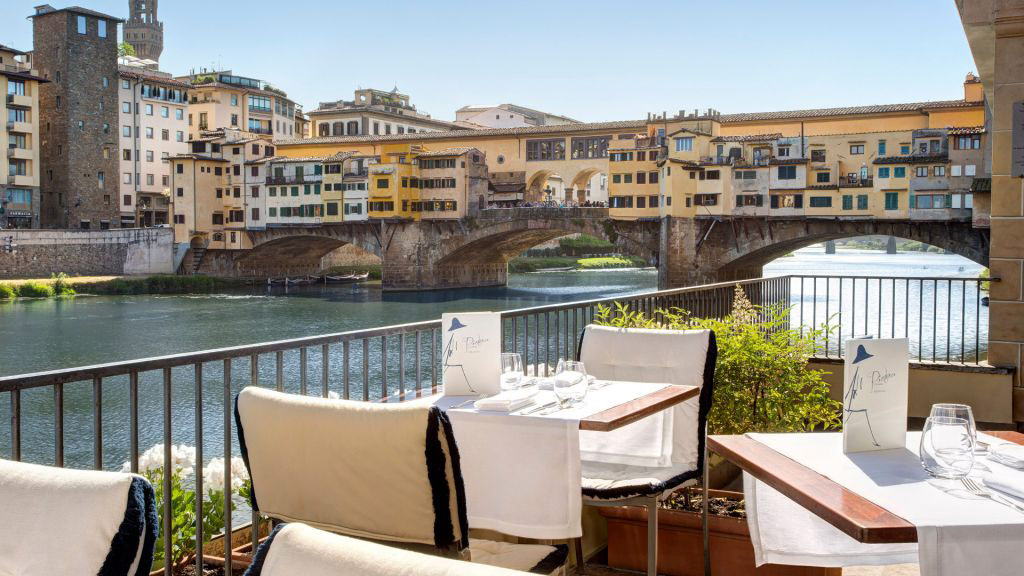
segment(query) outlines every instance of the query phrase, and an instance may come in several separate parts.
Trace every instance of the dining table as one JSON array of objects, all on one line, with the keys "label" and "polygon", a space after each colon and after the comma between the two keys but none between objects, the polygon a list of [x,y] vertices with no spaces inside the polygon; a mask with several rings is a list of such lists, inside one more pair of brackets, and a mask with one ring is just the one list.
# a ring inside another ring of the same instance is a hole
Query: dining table
[{"label": "dining table", "polygon": [[477,397],[438,395],[425,399],[444,411],[452,423],[465,483],[469,525],[474,528],[492,529],[508,535],[545,540],[577,539],[582,533],[582,471],[587,461],[620,462],[649,453],[652,466],[666,465],[655,461],[673,446],[671,436],[673,407],[699,396],[701,387],[648,382],[594,381],[585,397],[577,403],[551,405],[555,397],[553,390],[538,390],[530,402],[509,411],[481,410],[475,406]]},{"label": "dining table", "polygon": [[[962,480],[929,478],[917,461],[915,441],[918,433],[908,432],[907,449],[842,454],[842,433],[709,435],[706,449],[743,469],[749,517],[774,511],[776,521],[787,515],[791,524],[800,524],[808,540],[820,539],[818,555],[791,556],[810,565],[835,565],[823,553],[830,543],[841,549],[834,558],[863,556],[863,563],[920,562],[922,574],[952,574],[941,569],[944,561],[949,565],[973,553],[963,542],[978,538],[982,549],[1013,553],[1000,539],[1020,539],[1017,545],[1024,548],[1024,514],[983,498],[974,498],[961,486]],[[978,431],[978,439],[1024,445],[1024,434],[1013,431]],[[1018,470],[1003,469],[977,454],[975,468],[990,474],[997,468],[1004,474],[1018,474]],[[756,552],[758,520],[750,522]],[[773,528],[778,532],[795,531],[780,521]],[[795,517],[806,510],[812,518],[811,524]],[[780,501],[792,506],[782,515]],[[848,541],[837,533],[830,536],[831,528],[852,539]],[[942,509],[959,510],[959,516]],[[933,510],[919,510],[928,503]],[[956,558],[944,559],[943,554]]]}]

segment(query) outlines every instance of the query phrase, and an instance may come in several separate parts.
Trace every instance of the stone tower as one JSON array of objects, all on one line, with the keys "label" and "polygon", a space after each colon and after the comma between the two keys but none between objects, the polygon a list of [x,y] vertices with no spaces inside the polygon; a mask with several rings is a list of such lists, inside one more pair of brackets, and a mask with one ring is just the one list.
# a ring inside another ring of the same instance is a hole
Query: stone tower
[{"label": "stone tower", "polygon": [[163,49],[163,24],[157,20],[157,0],[129,0],[130,15],[123,27],[124,41],[133,46],[138,58],[158,61]]}]

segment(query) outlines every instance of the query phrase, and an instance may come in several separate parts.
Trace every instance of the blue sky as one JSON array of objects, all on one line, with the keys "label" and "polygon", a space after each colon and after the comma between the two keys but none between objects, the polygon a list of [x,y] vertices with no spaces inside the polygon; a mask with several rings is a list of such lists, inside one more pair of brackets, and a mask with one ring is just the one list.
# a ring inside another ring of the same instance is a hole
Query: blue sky
[{"label": "blue sky", "polygon": [[[454,111],[462,105],[510,102],[591,121],[645,118],[646,112],[713,107],[723,112],[747,112],[959,98],[964,75],[975,68],[952,0],[700,1],[523,1],[497,3],[452,1],[410,2],[398,0],[362,2],[331,0],[161,0],[159,17],[165,24],[165,47],[160,67],[175,74],[219,65],[238,74],[271,81],[310,111],[320,101],[351,97],[355,87],[393,88],[396,84],[420,110],[442,119],[454,119]],[[0,44],[31,49],[31,22],[25,19],[42,0],[4,0],[0,20]],[[75,0],[83,6],[126,18],[128,0]]]}]

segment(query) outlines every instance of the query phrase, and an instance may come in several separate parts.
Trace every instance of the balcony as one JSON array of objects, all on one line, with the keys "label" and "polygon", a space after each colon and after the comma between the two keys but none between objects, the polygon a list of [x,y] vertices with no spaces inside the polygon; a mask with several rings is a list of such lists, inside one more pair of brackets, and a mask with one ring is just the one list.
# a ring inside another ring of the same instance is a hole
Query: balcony
[{"label": "balcony", "polygon": [[[113,469],[125,458],[133,471],[139,467],[139,455],[156,442],[163,442],[168,463],[174,439],[188,439],[201,446],[199,467],[215,457],[226,460],[225,476],[231,478],[231,457],[239,453],[231,432],[232,398],[242,385],[275,388],[297,394],[378,402],[397,402],[437,393],[443,368],[437,350],[443,336],[440,320],[418,322],[254,344],[21,375],[0,376],[0,388],[9,394],[9,456],[14,460],[38,458],[48,465],[56,453],[59,465]],[[790,325],[811,327],[830,318],[838,318],[836,329],[820,342],[810,367],[840,372],[846,339],[854,335],[910,338],[911,371],[918,371],[919,385],[911,378],[912,393],[928,397],[911,405],[910,417],[919,417],[929,404],[927,370],[942,370],[943,383],[964,389],[964,401],[986,394],[980,379],[995,373],[984,364],[979,340],[986,341],[987,309],[981,307],[984,279],[823,277],[819,276],[784,276],[661,291],[631,296],[548,305],[501,312],[501,350],[521,352],[527,367],[546,371],[544,362],[577,354],[581,329],[602,305],[625,304],[633,311],[681,308],[705,318],[720,318],[732,308],[734,288],[738,283],[754,305],[791,307]],[[259,531],[248,529],[266,522],[243,501],[236,500],[237,512],[226,516],[225,548],[255,543]],[[65,430],[91,430],[92,450],[80,454],[65,449]],[[38,415],[27,413],[35,409],[49,412],[51,434],[24,435],[21,428]],[[867,299],[843,298],[842,294],[875,294],[893,306],[872,307]],[[962,299],[962,313],[955,320],[942,315],[950,298]],[[165,570],[171,571],[171,539],[165,541]],[[64,403],[67,397],[92,396],[89,403]],[[209,502],[202,498],[194,503],[201,518]],[[219,422],[225,423],[224,435],[207,433]],[[172,502],[162,501],[163,518],[170,518]],[[54,407],[40,407],[38,399],[53,398]],[[204,566],[204,551],[199,549],[195,563]],[[902,294],[918,294],[921,298],[896,299]],[[699,556],[685,560],[699,565]],[[914,311],[917,320],[904,320]],[[239,527],[239,519],[252,521]]]},{"label": "balcony", "polygon": [[7,151],[7,158],[11,159],[28,160],[33,160],[33,150],[22,148],[9,147]]},{"label": "balcony", "polygon": [[248,108],[251,113],[268,114],[272,114],[272,108],[268,107],[256,106],[251,106],[251,104]]},{"label": "balcony", "polygon": [[273,129],[268,127],[267,128],[259,127],[249,127],[247,131],[252,134],[265,135],[273,135]]},{"label": "balcony", "polygon": [[9,107],[11,106],[28,108],[32,107],[33,102],[31,96],[20,94],[7,94],[6,102]]},{"label": "balcony", "polygon": [[25,133],[33,133],[33,127],[31,123],[27,122],[12,121],[8,121],[6,125],[8,132]]},{"label": "balcony", "polygon": [[7,184],[10,186],[31,187],[36,185],[35,178],[29,175],[9,175],[7,178]]},{"label": "balcony", "polygon": [[857,177],[849,178],[851,177],[839,177],[839,186],[842,188],[869,188],[873,187],[873,177],[870,177],[862,179]]},{"label": "balcony", "polygon": [[300,184],[313,183],[322,182],[323,176],[318,174],[305,174],[303,175],[279,176],[268,176],[266,179],[266,184],[271,185]]}]

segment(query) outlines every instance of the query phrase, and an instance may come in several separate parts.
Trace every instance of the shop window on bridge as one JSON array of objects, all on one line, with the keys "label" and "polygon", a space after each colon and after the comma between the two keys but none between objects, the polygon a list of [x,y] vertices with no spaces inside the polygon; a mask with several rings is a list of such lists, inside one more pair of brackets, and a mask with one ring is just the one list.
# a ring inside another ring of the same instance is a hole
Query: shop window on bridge
[{"label": "shop window on bridge", "polygon": [[952,207],[950,196],[943,194],[917,194],[912,197],[911,202],[912,208],[919,209],[940,209]]},{"label": "shop window on bridge", "polygon": [[868,210],[869,204],[868,195],[857,195],[857,210]]},{"label": "shop window on bridge", "polygon": [[951,203],[950,208],[961,209],[959,208],[969,209],[973,209],[973,194],[969,193],[953,193],[950,198]]},{"label": "shop window on bridge", "polygon": [[916,168],[916,174],[915,172],[916,177],[927,177],[929,172],[928,167],[926,166],[919,166],[917,167]]},{"label": "shop window on bridge", "polygon": [[899,196],[898,192],[885,192],[885,210],[899,210]]},{"label": "shop window on bridge", "polygon": [[441,159],[419,159],[419,165],[421,169],[435,169],[456,168],[456,160],[453,158],[445,158]]},{"label": "shop window on bridge", "polygon": [[736,195],[736,207],[763,206],[763,195],[758,194],[754,195],[748,194]]},{"label": "shop window on bridge", "polygon": [[832,205],[832,198],[828,196],[811,196],[809,202],[810,207],[815,208],[830,208]]},{"label": "shop window on bridge", "polygon": [[980,149],[981,137],[980,135],[971,135],[969,136],[959,136],[954,141],[954,149],[960,150],[975,149]]},{"label": "shop window on bridge", "polygon": [[572,158],[575,159],[604,158],[608,156],[608,145],[610,140],[610,136],[596,136],[592,137],[571,138]]},{"label": "shop window on bridge", "polygon": [[326,174],[341,174],[341,168],[342,168],[341,164],[329,164],[324,167]]},{"label": "shop window on bridge", "polygon": [[842,200],[842,210],[853,210],[853,195],[843,195]]},{"label": "shop window on bridge", "polygon": [[718,194],[696,194],[694,197],[694,201],[697,206],[716,206],[718,203]]},{"label": "shop window on bridge", "polygon": [[609,199],[609,208],[633,208],[633,196],[611,196]]},{"label": "shop window on bridge", "polygon": [[879,167],[877,173],[879,179],[890,178],[891,172],[890,167]]},{"label": "shop window on bridge", "polygon": [[754,170],[739,170],[734,173],[734,179],[739,180],[752,180],[756,179],[757,172]]},{"label": "shop window on bridge", "polygon": [[527,140],[527,161],[540,161],[561,160],[565,159],[565,139],[544,139],[542,140]]},{"label": "shop window on bridge", "polygon": [[803,194],[773,194],[771,197],[770,206],[772,209],[789,208],[799,209],[803,207]]},{"label": "shop window on bridge", "polygon": [[633,161],[633,152],[619,152],[617,153],[613,153],[609,156],[610,162],[618,162]]}]

